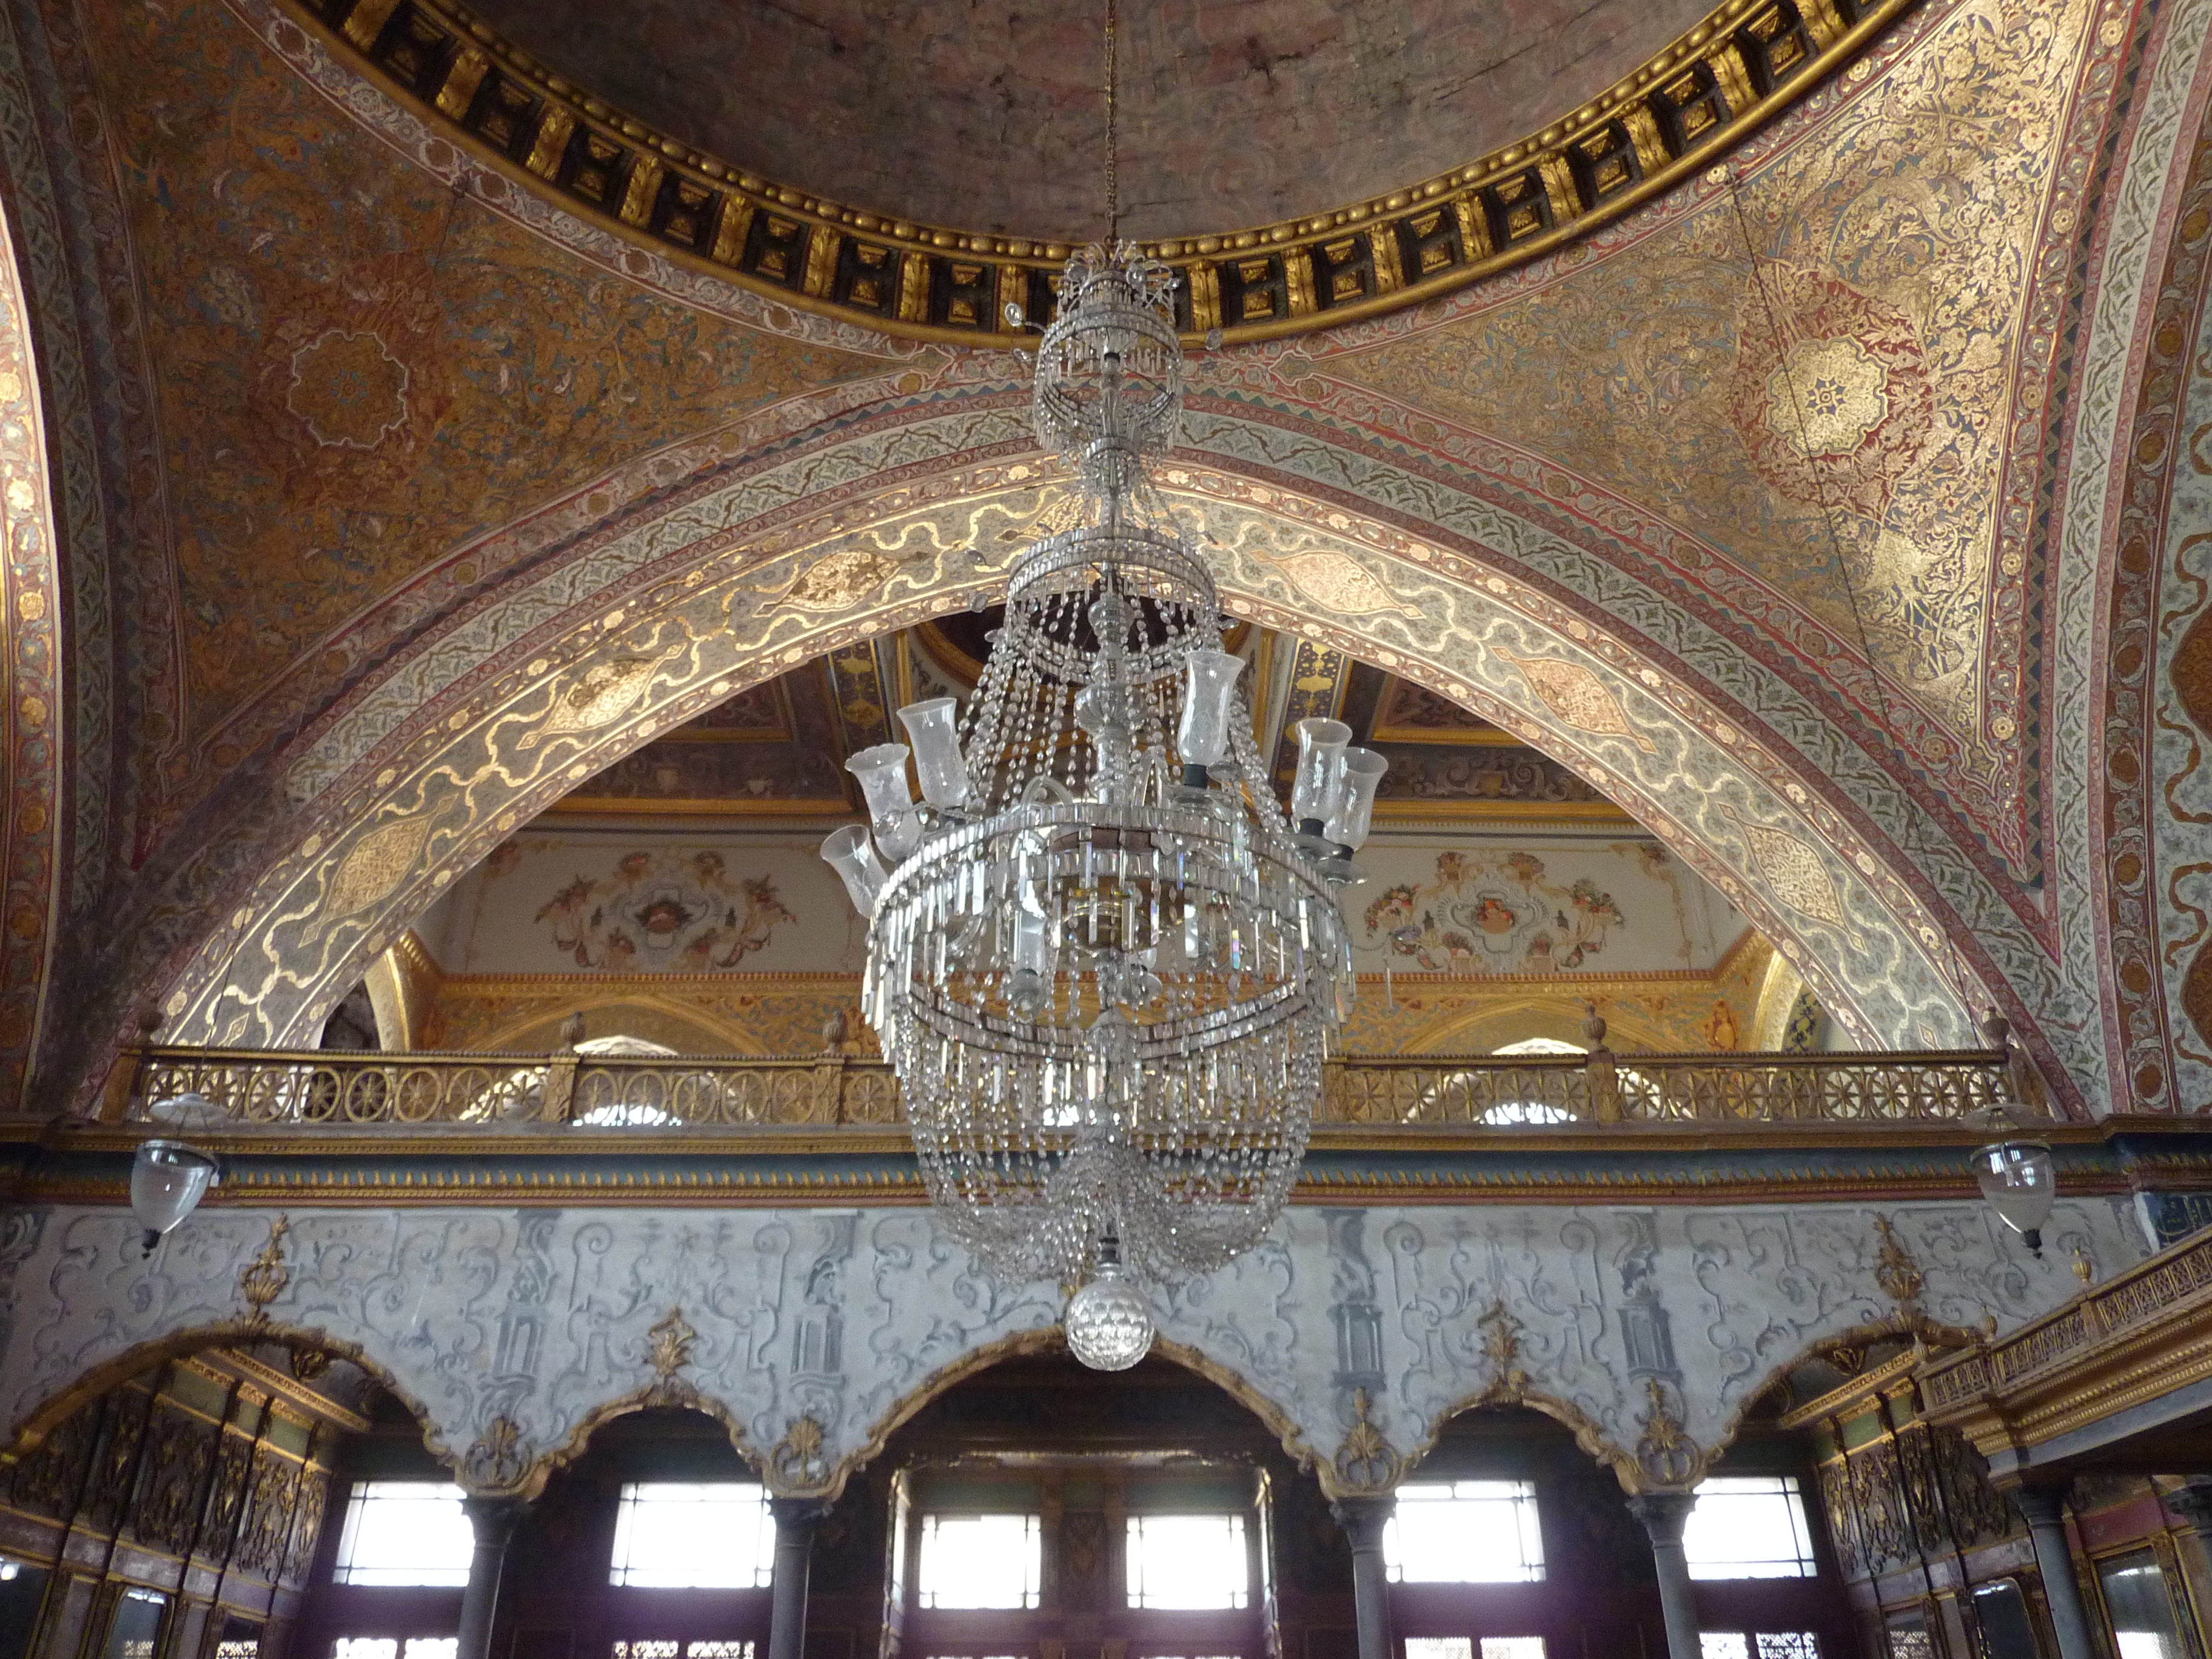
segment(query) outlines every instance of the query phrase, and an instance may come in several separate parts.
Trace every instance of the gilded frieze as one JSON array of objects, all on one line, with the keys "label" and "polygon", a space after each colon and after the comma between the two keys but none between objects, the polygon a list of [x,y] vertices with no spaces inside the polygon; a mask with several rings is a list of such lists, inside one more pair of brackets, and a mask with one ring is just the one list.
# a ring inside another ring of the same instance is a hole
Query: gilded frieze
[{"label": "gilded frieze", "polygon": [[[1066,231],[1016,226],[988,234],[941,228],[842,204],[755,175],[614,110],[508,43],[486,21],[446,0],[309,0],[271,26],[258,6],[240,2],[271,40],[312,74],[332,54],[403,103],[407,116],[498,169],[498,176],[646,249],[797,308],[858,319],[894,332],[957,341],[1006,337],[1008,302],[1044,315]],[[1448,172],[1371,198],[1291,221],[1147,244],[1183,270],[1181,323],[1188,331],[1267,338],[1399,309],[1534,258],[1616,218],[1708,165],[1731,143],[1772,121],[1911,9],[1906,0],[1729,0],[1632,75],[1542,131]]]}]

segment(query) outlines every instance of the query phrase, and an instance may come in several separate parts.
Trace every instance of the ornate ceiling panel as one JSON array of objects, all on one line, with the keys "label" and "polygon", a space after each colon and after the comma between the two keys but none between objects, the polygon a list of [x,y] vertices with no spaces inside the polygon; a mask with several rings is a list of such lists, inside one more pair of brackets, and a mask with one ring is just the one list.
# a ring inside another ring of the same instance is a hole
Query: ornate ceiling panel
[{"label": "ornate ceiling panel", "polygon": [[[1511,297],[1469,296],[1434,322],[1335,342],[1315,363],[1321,375],[1371,389],[1403,410],[1512,441],[1650,508],[1728,565],[1704,579],[1722,596],[1774,595],[1801,616],[1790,650],[1870,659],[1879,678],[1856,689],[1865,714],[1907,738],[1921,764],[2022,880],[2038,873],[2023,757],[2028,725],[2017,556],[1999,559],[1997,507],[2021,382],[2045,366],[2051,341],[2025,329],[2036,240],[2059,178],[2066,109],[2094,38],[2088,6],[2018,8],[2004,29],[1964,12],[1889,69],[1878,94],[1855,102],[1816,136],[1708,185],[1636,246]],[[1383,411],[1345,402],[1346,414],[1372,422]]]},{"label": "ornate ceiling panel", "polygon": [[[453,0],[300,0],[316,35],[281,26],[267,36],[312,73],[321,46],[361,64],[427,118],[519,179],[624,234],[811,310],[866,318],[896,332],[963,340],[1020,331],[1006,304],[1043,314],[1066,240],[1103,234],[1093,18],[1028,12],[995,32],[969,14],[956,40],[914,8],[834,6],[823,17],[672,0],[629,9],[612,37],[589,7],[496,8],[496,15],[568,70],[557,73]],[[1139,67],[1126,75],[1134,231],[1185,271],[1182,325],[1246,338],[1304,331],[1417,301],[1556,247],[1675,183],[1809,93],[1909,7],[1910,0],[1729,0],[1701,19],[1688,3],[1422,6],[1375,14],[1281,0],[1262,19],[1172,7],[1140,13],[1127,32]],[[817,195],[828,176],[860,198]],[[975,211],[1006,222],[973,228]]]},{"label": "ornate ceiling panel", "polygon": [[[124,171],[161,399],[185,637],[190,738],[204,738],[264,691],[369,596],[395,590],[457,543],[604,471],[609,463],[755,405],[880,370],[880,361],[741,328],[650,296],[552,248],[370,143],[210,1],[177,9],[91,6],[91,42],[109,95],[112,141]],[[218,740],[183,764],[234,764],[242,745]]]},{"label": "ornate ceiling panel", "polygon": [[[547,69],[648,126],[757,174],[888,216],[1038,240],[1082,242],[1101,234],[1103,216],[1102,0],[946,8],[921,0],[836,0],[788,10],[726,0],[641,0],[617,12],[587,0],[476,0],[475,14]],[[1120,26],[1125,230],[1138,238],[1190,237],[1309,216],[1443,173],[1544,128],[1637,70],[1704,17],[1708,0],[1420,0],[1388,8],[1344,7],[1317,0],[1224,9],[1173,0],[1129,8]]]}]

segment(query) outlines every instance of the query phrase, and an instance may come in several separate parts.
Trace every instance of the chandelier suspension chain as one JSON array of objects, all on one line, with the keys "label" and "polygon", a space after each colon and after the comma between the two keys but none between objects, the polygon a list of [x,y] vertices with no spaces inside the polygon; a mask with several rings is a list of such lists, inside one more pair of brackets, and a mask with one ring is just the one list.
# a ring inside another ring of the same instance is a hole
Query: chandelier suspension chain
[{"label": "chandelier suspension chain", "polygon": [[1117,85],[1118,32],[1118,0],[1105,0],[1104,48],[1105,184],[1107,229],[1106,246],[1110,251],[1119,242],[1118,118]]}]

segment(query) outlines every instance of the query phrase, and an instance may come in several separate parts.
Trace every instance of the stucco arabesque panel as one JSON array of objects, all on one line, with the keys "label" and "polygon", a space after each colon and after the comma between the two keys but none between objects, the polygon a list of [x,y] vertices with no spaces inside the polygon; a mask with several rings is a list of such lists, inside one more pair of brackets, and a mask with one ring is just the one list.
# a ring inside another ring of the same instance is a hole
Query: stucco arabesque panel
[{"label": "stucco arabesque panel", "polygon": [[2212,0],[2176,0],[2164,21],[2165,46],[2146,66],[2135,128],[2112,189],[2103,254],[2073,393],[2072,425],[2054,517],[2048,657],[2049,796],[2054,846],[2051,866],[2059,940],[2058,982],[2046,1013],[2048,1024],[2074,1032],[2078,1048],[2101,1054],[2107,1074],[2100,1091],[2117,1103],[2132,1097],[2112,973],[2101,804],[2106,792],[2100,718],[2109,641],[2104,613],[2113,580],[2114,527],[2126,488],[2124,444],[2148,333],[2141,322],[2156,301],[2173,204],[2202,94],[2208,36],[2212,36]]},{"label": "stucco arabesque panel", "polygon": [[[1820,1343],[1905,1318],[1875,1280],[1883,1218],[1925,1276],[1917,1312],[1937,1325],[2009,1328],[2052,1309],[2079,1287],[2068,1267],[2076,1251],[2108,1273],[2143,1254],[2124,1199],[2062,1202],[2045,1261],[2025,1258],[1981,1205],[1457,1208],[1292,1209],[1259,1250],[1161,1297],[1162,1335],[1251,1402],[1331,1486],[1364,1388],[1374,1425],[1401,1459],[1418,1455],[1452,1412],[1488,1394],[1526,1400],[1571,1422],[1632,1486],[1695,1478],[1695,1468],[1660,1472],[1637,1455],[1656,1404],[1705,1458],[1727,1443],[1742,1412],[1778,1372]],[[1053,1325],[1061,1302],[1054,1286],[997,1286],[941,1234],[927,1211],[455,1209],[290,1211],[267,1327],[356,1352],[423,1415],[433,1447],[477,1490],[533,1490],[597,1419],[665,1381],[733,1422],[772,1489],[833,1492],[940,1380]],[[248,1322],[239,1273],[271,1240],[268,1211],[203,1211],[145,1263],[128,1212],[114,1208],[21,1211],[0,1241],[6,1344],[0,1354],[0,1405],[17,1431],[88,1372],[181,1334]],[[672,1311],[696,1334],[672,1376],[655,1370],[650,1330]],[[1499,1376],[1499,1320],[1510,1324],[1512,1376]]]},{"label": "stucco arabesque panel", "polygon": [[[685,604],[691,615],[635,620],[617,604],[585,627],[622,631],[614,662],[597,665],[608,702],[588,719],[554,720],[556,663],[543,657],[491,708],[462,705],[414,739],[407,768],[386,764],[369,787],[382,803],[350,811],[322,802],[317,817],[325,823],[233,918],[236,936],[212,941],[195,974],[169,1000],[176,1030],[226,1041],[281,1041],[343,975],[441,887],[562,783],[555,757],[588,753],[566,768],[572,781],[751,674],[810,654],[795,643],[817,623],[785,601],[799,574],[793,564],[763,593],[766,568],[716,587],[695,567],[687,590],[664,582],[659,605]],[[1940,979],[1849,862],[1805,838],[1802,812],[1752,780],[1728,750],[1745,739],[1724,721],[1725,744],[1690,738],[1681,713],[1613,663],[1573,669],[1592,685],[1607,682],[1613,726],[1588,714],[1582,730],[1560,719],[1525,671],[1492,660],[1478,678],[1475,660],[1485,648],[1460,611],[1498,609],[1498,594],[1453,585],[1430,638],[1406,640],[1449,693],[1475,702],[1500,698],[1499,716],[1578,757],[1583,771],[1650,808],[1661,833],[1705,845],[1699,860],[1752,913],[1850,979],[1824,987],[1878,1039],[1908,1044],[1965,1036]],[[1019,543],[1018,534],[989,539],[992,557],[979,566],[973,539],[933,546],[930,568],[869,581],[875,625],[890,625],[884,604],[966,589],[990,575]],[[561,574],[555,603],[605,605],[617,569],[649,558],[634,531],[594,554]],[[1568,636],[1589,623],[1562,617],[1513,633],[1511,649],[1530,660],[1565,650],[1586,655]],[[702,508],[695,501],[678,514],[677,545],[696,543]],[[1274,602],[1327,613],[1328,602],[1279,586]],[[1375,617],[1381,641],[1405,635],[1406,622]],[[1656,741],[1666,728],[1682,729],[1695,754]],[[846,611],[857,595],[846,592],[825,611]],[[720,606],[721,615],[702,627],[701,607]],[[1389,602],[1397,613],[1420,607],[1401,598]],[[1929,949],[1941,939],[1920,923]]]}]

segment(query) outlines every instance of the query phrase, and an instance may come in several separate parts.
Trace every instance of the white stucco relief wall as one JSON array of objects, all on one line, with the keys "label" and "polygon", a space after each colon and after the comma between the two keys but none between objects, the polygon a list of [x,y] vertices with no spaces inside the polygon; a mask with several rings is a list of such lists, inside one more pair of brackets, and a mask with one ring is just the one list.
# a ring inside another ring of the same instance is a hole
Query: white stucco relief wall
[{"label": "white stucco relief wall", "polygon": [[[2108,1274],[2145,1254],[2127,1199],[2063,1201],[2038,1262],[1979,1204],[1296,1208],[1261,1249],[1165,1299],[1163,1337],[1262,1413],[1341,1491],[1397,1472],[1337,1468],[1364,1390],[1372,1423],[1397,1455],[1415,1455],[1453,1411],[1484,1395],[1524,1398],[1567,1420],[1633,1485],[1690,1480],[1768,1382],[1812,1345],[1899,1317],[1879,1277],[1885,1222],[1920,1274],[1919,1315],[1939,1326],[2012,1328],[2075,1293],[2076,1253]],[[995,1286],[921,1210],[519,1209],[482,1207],[289,1211],[282,1287],[265,1306],[269,1328],[358,1353],[424,1417],[433,1445],[480,1490],[528,1489],[612,1407],[659,1384],[727,1417],[776,1490],[834,1488],[949,1370],[1050,1329],[1061,1307],[1054,1286]],[[125,1211],[61,1207],[16,1211],[0,1236],[6,1283],[0,1393],[12,1434],[83,1376],[185,1333],[236,1327],[251,1314],[240,1277],[270,1240],[272,1212],[222,1208],[195,1216],[146,1263]],[[674,1368],[652,1334],[674,1312],[690,1336]],[[1501,1308],[1510,1360],[1498,1362]]]}]

